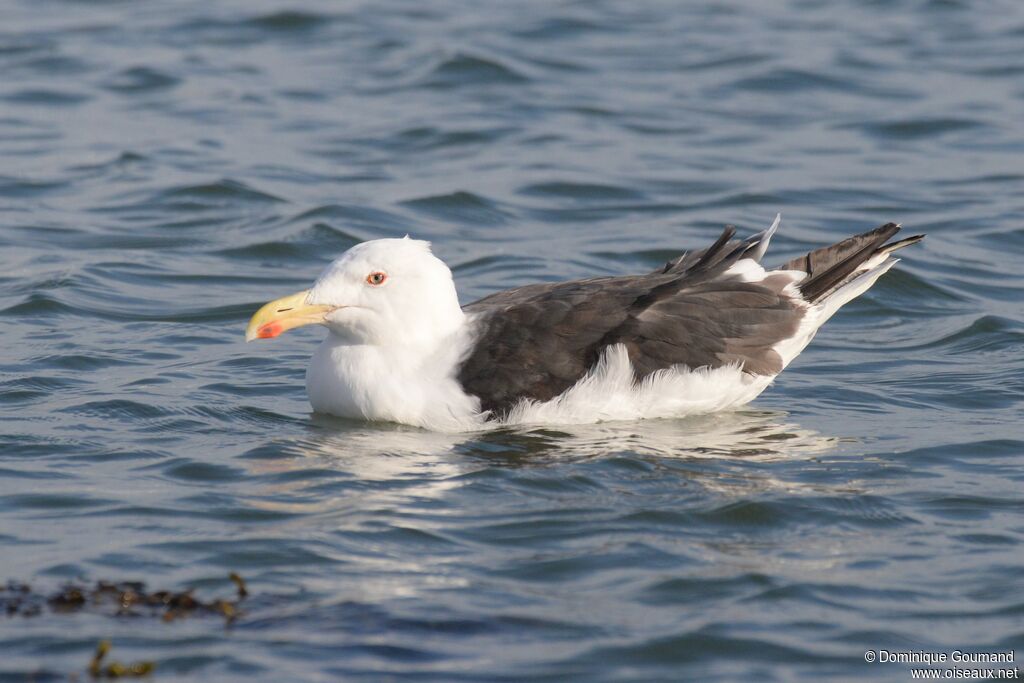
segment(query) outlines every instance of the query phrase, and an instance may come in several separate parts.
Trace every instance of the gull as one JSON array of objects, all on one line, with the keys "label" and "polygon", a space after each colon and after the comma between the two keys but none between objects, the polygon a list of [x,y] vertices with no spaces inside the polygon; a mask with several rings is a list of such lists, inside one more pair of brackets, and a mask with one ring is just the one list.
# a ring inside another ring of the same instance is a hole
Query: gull
[{"label": "gull", "polygon": [[514,424],[572,424],[684,416],[737,408],[755,399],[808,344],[820,327],[842,306],[868,289],[898,261],[891,253],[923,239],[922,234],[891,242],[901,227],[893,222],[795,258],[775,269],[765,269],[760,263],[781,220],[778,215],[769,229],[739,241],[730,225],[708,249],[683,254],[648,274],[533,284],[502,291],[461,307],[450,269],[432,253],[429,242],[406,238],[371,240],[352,247],[326,268],[310,289],[267,303],[251,317],[245,340],[273,338],[290,329],[311,324],[326,326],[327,335],[313,355],[306,374],[306,390],[314,412],[369,421],[397,422],[437,431],[454,432]]}]

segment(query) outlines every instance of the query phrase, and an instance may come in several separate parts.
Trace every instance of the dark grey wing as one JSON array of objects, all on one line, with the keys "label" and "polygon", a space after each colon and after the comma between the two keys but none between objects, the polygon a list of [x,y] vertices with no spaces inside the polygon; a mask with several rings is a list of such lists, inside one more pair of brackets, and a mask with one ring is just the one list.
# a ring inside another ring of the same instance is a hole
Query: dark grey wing
[{"label": "dark grey wing", "polygon": [[620,343],[625,345],[638,377],[675,365],[715,368],[734,363],[748,373],[758,375],[776,375],[783,369],[783,360],[774,348],[778,343],[795,336],[806,309],[806,304],[783,290],[793,280],[785,275],[771,275],[758,282],[745,282],[737,278],[723,278],[719,276],[683,284],[682,289],[651,302],[639,302],[633,313],[604,340],[605,345]]},{"label": "dark grey wing", "polygon": [[712,247],[695,255],[683,257],[654,273],[632,277],[602,278],[554,284],[539,284],[501,292],[464,307],[477,327],[475,344],[461,367],[458,378],[466,391],[480,398],[483,409],[502,414],[521,399],[548,400],[568,389],[592,367],[608,345],[624,343],[639,378],[674,365],[719,367],[733,362],[753,374],[774,374],[782,369],[782,361],[772,346],[796,333],[805,305],[782,290],[793,280],[777,273],[759,282],[745,282],[726,271],[742,258],[759,258],[763,251],[756,240],[732,241],[734,230],[729,227]]},{"label": "dark grey wing", "polygon": [[596,359],[591,351],[610,330],[625,321],[629,306],[644,290],[636,278],[600,278],[563,283],[531,285],[497,293],[463,308],[471,316],[476,336],[474,346],[460,368],[458,379],[467,392],[480,398],[483,409],[502,414],[522,398],[548,400],[563,392],[583,376]]}]

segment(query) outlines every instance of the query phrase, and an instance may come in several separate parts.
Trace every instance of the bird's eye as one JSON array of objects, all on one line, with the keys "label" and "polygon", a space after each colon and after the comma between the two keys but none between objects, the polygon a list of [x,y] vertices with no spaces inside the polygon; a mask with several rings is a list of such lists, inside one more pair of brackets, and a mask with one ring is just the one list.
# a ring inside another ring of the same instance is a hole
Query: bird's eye
[{"label": "bird's eye", "polygon": [[378,286],[382,284],[386,281],[387,277],[386,273],[380,271],[376,271],[369,274],[366,279],[366,282],[371,285]]}]

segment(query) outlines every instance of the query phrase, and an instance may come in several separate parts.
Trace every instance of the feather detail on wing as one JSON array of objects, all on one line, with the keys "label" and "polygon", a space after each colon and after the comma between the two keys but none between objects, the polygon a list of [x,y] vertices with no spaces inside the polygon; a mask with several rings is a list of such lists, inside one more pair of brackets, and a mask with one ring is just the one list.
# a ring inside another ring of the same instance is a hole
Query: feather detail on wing
[{"label": "feather detail on wing", "polygon": [[479,398],[483,409],[500,417],[522,401],[548,401],[562,395],[595,368],[607,349],[621,346],[627,355],[637,381],[671,368],[685,369],[735,367],[748,376],[770,378],[779,373],[808,343],[818,328],[844,303],[863,292],[892,265],[891,252],[921,240],[923,235],[885,244],[900,228],[891,223],[793,259],[777,270],[766,270],[759,264],[780,221],[778,215],[769,229],[744,240],[735,240],[731,225],[707,250],[684,254],[654,272],[639,276],[609,277],[550,284],[534,284],[497,293],[464,307],[473,320],[475,340],[456,376],[466,392]]},{"label": "feather detail on wing", "polygon": [[606,347],[623,344],[638,379],[674,366],[716,368],[733,364],[746,373],[772,376],[781,370],[784,362],[773,346],[796,333],[807,306],[792,286],[805,276],[800,272],[767,272],[757,264],[776,225],[772,229],[744,241],[732,240],[734,228],[727,228],[716,243],[703,252],[685,255],[654,273],[639,276],[599,278],[554,284],[537,284],[497,293],[465,307],[474,320],[476,340],[457,376],[465,391],[479,397],[484,409],[501,415],[523,398],[542,402],[557,396],[581,379],[599,360]]}]

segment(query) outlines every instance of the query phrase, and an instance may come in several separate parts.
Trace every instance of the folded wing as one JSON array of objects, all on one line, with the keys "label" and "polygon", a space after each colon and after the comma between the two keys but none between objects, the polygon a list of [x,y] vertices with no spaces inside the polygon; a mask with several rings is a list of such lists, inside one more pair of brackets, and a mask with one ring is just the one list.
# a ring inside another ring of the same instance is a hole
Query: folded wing
[{"label": "folded wing", "polygon": [[885,244],[900,228],[892,223],[794,259],[777,270],[766,271],[758,264],[778,224],[778,217],[770,229],[745,240],[735,240],[732,226],[707,250],[684,254],[654,272],[638,276],[598,278],[560,283],[530,285],[500,292],[464,307],[474,320],[476,341],[460,368],[458,379],[467,392],[480,398],[483,409],[502,415],[523,398],[542,401],[554,398],[575,384],[595,365],[608,345],[623,344],[639,379],[657,371],[678,366],[718,368],[732,363],[751,375],[777,375],[785,364],[776,347],[789,339],[808,337],[800,322],[834,292],[897,249],[920,240],[920,236]]},{"label": "folded wing", "polygon": [[596,362],[607,345],[625,344],[638,377],[673,366],[717,367],[734,362],[753,374],[776,374],[783,364],[771,346],[794,333],[803,314],[804,303],[783,290],[795,279],[790,274],[772,273],[758,281],[744,281],[745,272],[732,266],[745,259],[754,264],[763,252],[760,240],[731,241],[734,231],[730,227],[713,246],[701,253],[685,255],[657,272],[639,276],[601,278],[552,284],[537,284],[500,292],[464,307],[474,318],[477,336],[473,349],[461,367],[458,379],[467,392],[480,397],[483,409],[502,414],[522,398],[549,400],[574,385]]}]

